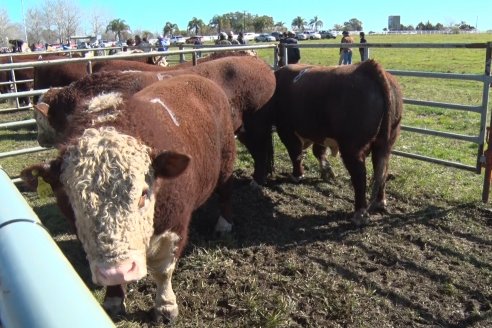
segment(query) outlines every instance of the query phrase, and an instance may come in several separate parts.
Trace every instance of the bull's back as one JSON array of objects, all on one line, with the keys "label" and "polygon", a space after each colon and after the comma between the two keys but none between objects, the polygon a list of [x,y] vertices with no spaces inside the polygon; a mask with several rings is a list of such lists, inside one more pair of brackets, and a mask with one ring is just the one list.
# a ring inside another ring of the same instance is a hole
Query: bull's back
[{"label": "bull's back", "polygon": [[328,137],[340,140],[350,138],[356,132],[363,139],[376,134],[385,109],[385,105],[383,93],[378,83],[374,83],[373,79],[363,74],[358,74],[355,70],[355,66],[324,67],[305,65],[290,65],[276,72],[277,87],[275,94],[275,106],[277,121],[305,137],[315,141]]}]

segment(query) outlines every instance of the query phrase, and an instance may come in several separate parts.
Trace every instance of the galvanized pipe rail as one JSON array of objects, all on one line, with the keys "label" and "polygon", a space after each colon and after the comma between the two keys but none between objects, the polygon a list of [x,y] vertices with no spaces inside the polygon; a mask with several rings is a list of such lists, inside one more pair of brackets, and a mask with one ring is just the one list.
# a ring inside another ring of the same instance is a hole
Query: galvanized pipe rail
[{"label": "galvanized pipe rail", "polygon": [[[119,59],[124,59],[143,58],[151,56],[163,56],[187,54],[191,54],[195,59],[194,63],[196,64],[196,52],[209,53],[207,52],[228,51],[248,50],[263,49],[274,49],[276,52],[276,45],[263,45],[243,46],[217,47],[206,47],[198,49],[181,50],[162,52],[150,52],[122,55],[99,56],[87,58],[78,58],[34,61],[30,62],[4,64],[0,65],[0,69],[13,69],[22,68],[26,66],[33,67],[79,62],[87,62],[90,67],[93,61],[105,61]],[[0,159],[8,157],[22,155],[52,149],[37,146],[29,148],[10,151],[0,153]],[[6,99],[39,95],[45,93],[48,89],[37,90],[4,94],[0,94],[0,101]],[[0,129],[15,128],[35,125],[35,119],[22,120],[24,121],[0,123]],[[20,178],[12,178],[14,183],[20,182]],[[5,112],[0,109],[0,113]]]},{"label": "galvanized pipe rail", "polygon": [[0,303],[0,326],[7,328],[20,327],[50,327],[55,328],[78,327],[82,328],[91,327],[114,327],[113,323],[65,257],[42,224],[40,220],[26,202],[24,198],[10,180],[4,170],[0,168]]}]

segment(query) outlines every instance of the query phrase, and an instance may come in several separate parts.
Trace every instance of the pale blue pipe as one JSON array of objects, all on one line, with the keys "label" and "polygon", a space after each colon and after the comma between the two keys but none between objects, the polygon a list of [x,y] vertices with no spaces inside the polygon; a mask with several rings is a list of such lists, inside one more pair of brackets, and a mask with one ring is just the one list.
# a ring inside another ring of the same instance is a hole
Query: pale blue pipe
[{"label": "pale blue pipe", "polygon": [[27,203],[5,172],[0,167],[0,327],[7,328],[61,328],[114,327],[113,323],[75,271],[41,223],[39,219]]}]

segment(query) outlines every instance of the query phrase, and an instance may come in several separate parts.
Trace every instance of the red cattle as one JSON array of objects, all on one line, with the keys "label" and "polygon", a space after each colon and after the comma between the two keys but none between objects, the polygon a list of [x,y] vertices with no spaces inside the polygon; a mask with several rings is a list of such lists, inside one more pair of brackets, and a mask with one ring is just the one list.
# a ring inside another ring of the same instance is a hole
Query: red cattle
[{"label": "red cattle", "polygon": [[75,224],[78,236],[87,254],[94,283],[108,286],[104,306],[111,312],[121,312],[124,308],[124,289],[120,286],[141,278],[149,271],[157,284],[155,311],[157,318],[172,319],[178,315],[178,307],[171,283],[172,273],[187,241],[188,225],[193,211],[203,204],[216,189],[219,195],[221,214],[215,230],[226,231],[231,229],[231,178],[235,155],[235,143],[228,99],[222,89],[210,80],[194,75],[183,75],[154,83],[132,95],[122,96],[121,92],[106,93],[95,97],[85,104],[85,110],[74,112],[74,125],[81,121],[92,122],[90,126],[69,138],[56,159],[48,165],[35,165],[24,170],[21,175],[34,188],[38,175],[54,189],[59,205]]},{"label": "red cattle", "polygon": [[[30,68],[15,69],[13,76],[11,70],[4,71],[0,71],[0,82],[5,83],[11,81],[16,81],[16,88],[18,92],[29,91],[33,86],[34,71],[32,67]],[[12,62],[10,56],[0,57],[0,64],[17,63],[21,63],[42,60],[55,60],[66,59],[66,56],[59,54],[46,54],[42,56],[38,54],[29,54],[31,55],[12,56]],[[5,93],[10,92],[10,87],[7,83],[0,85],[0,93]],[[19,99],[21,104],[27,105],[29,102],[29,97],[23,97]],[[24,82],[17,82],[18,81],[26,81]]]},{"label": "red cattle", "polygon": [[298,179],[303,177],[302,155],[303,149],[314,143],[314,153],[321,163],[327,165],[324,156],[328,146],[335,155],[339,150],[344,164],[350,175],[355,194],[355,212],[353,220],[356,224],[366,223],[369,217],[365,195],[366,191],[366,173],[365,160],[367,155],[371,153],[374,175],[374,182],[369,210],[385,208],[385,188],[390,152],[399,134],[402,111],[402,96],[397,80],[372,59],[361,64],[330,67],[303,65],[288,65],[275,72],[277,83],[275,93],[268,105],[263,110],[271,125],[275,125],[280,139],[286,147],[293,165],[293,178]]},{"label": "red cattle", "polygon": [[[67,63],[69,64],[54,65],[38,67],[34,68],[34,90],[47,89],[51,87],[61,87],[66,86],[75,81],[87,75],[88,71],[87,63]],[[191,61],[172,66],[163,67],[159,65],[154,65],[148,62],[146,58],[138,58],[136,59],[116,59],[108,61],[100,61],[92,64],[92,72],[111,71],[117,70],[160,71],[172,70],[192,67],[193,63]],[[203,63],[220,58],[232,56],[240,56],[251,55],[251,52],[238,51],[234,52],[224,52],[214,53],[209,56],[198,59],[198,63]]]},{"label": "red cattle", "polygon": [[[129,72],[125,73],[115,72],[96,73],[73,83],[66,88],[48,91],[38,105],[35,105],[35,115],[38,125],[38,140],[42,146],[49,147],[57,144],[66,139],[66,128],[73,112],[77,110],[76,104],[81,104],[83,99],[105,92],[123,90],[125,93],[131,91],[135,92],[155,81],[183,74],[195,74],[209,78],[222,87],[230,101],[234,130],[240,140],[250,151],[255,162],[255,171],[254,177],[263,175],[264,166],[256,164],[266,162],[265,155],[272,152],[271,145],[260,149],[257,135],[248,132],[259,120],[257,116],[263,115],[257,110],[265,105],[272,95],[275,88],[275,78],[272,70],[264,61],[256,57],[248,56],[235,56],[216,59],[187,68],[162,71],[157,73],[143,72]],[[272,171],[270,166],[267,171]],[[135,63],[141,65],[145,64]]]}]

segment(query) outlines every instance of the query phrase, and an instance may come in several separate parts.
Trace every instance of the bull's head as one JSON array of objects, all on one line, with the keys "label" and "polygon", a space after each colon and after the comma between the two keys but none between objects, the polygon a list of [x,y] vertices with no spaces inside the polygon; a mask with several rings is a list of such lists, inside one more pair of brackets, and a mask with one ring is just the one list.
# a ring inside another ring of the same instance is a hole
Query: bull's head
[{"label": "bull's head", "polygon": [[151,160],[150,149],[131,136],[120,133],[113,128],[107,128],[87,129],[77,142],[68,147],[64,153],[62,164],[51,169],[59,171],[50,173],[49,177],[58,176],[73,210],[78,236],[82,243],[90,264],[93,282],[103,285],[115,285],[139,279],[147,274],[146,254],[153,231],[154,210],[157,178],[173,178],[179,175],[187,168],[190,158],[185,155],[169,151],[162,152]]}]

